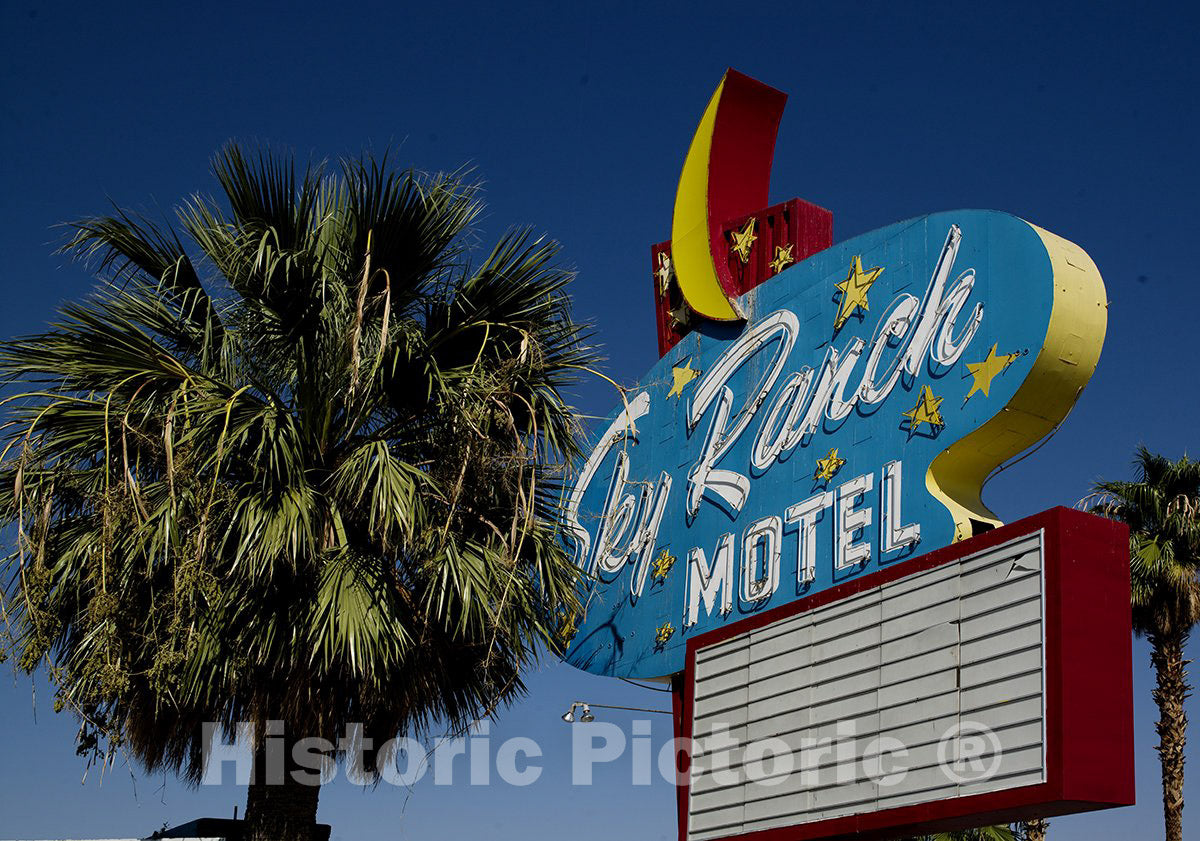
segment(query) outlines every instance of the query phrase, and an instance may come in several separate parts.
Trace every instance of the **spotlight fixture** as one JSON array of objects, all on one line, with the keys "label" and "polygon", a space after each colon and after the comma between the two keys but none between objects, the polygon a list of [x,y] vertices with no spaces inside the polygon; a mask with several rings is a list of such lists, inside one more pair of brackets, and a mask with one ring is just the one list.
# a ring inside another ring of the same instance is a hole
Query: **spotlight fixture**
[{"label": "spotlight fixture", "polygon": [[[575,701],[561,717],[564,722],[573,723],[577,721],[581,723],[590,723],[595,721],[595,716],[591,710],[592,705],[599,708],[671,715],[671,711],[635,707],[599,704],[593,704],[581,701]],[[575,711],[582,707],[582,713],[576,718]]]}]

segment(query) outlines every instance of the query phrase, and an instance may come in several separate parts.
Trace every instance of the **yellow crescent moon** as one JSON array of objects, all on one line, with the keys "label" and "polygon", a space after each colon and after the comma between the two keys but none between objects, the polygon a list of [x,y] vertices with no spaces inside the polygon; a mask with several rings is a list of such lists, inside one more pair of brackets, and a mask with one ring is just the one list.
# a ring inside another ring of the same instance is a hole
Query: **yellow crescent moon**
[{"label": "yellow crescent moon", "polygon": [[736,305],[733,279],[725,262],[722,224],[767,206],[770,172],[775,139],[787,95],[731,69],[726,72],[707,105],[691,143],[682,169],[673,213],[671,249],[677,280],[685,301],[696,314],[715,321],[737,321],[745,317]]},{"label": "yellow crescent moon", "polygon": [[694,136],[683,166],[674,208],[671,243],[672,256],[680,289],[688,305],[701,316],[718,321],[733,321],[743,317],[721,287],[711,251],[708,201],[709,162],[717,110],[725,83],[724,77],[709,102]]}]

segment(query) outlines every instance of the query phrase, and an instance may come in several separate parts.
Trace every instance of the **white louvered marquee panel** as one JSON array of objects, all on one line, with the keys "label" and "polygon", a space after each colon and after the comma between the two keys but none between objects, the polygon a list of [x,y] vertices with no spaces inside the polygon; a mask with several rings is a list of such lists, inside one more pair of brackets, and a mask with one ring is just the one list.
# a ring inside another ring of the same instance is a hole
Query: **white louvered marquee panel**
[{"label": "white louvered marquee panel", "polygon": [[[1043,536],[1041,531],[697,650],[694,665],[693,736],[697,740],[688,805],[688,839],[700,841],[1033,784],[1045,780],[1044,613]],[[964,746],[980,724],[996,737],[974,742],[967,765],[956,761],[954,733],[961,729]],[[777,752],[788,756],[781,763],[772,759]]]}]

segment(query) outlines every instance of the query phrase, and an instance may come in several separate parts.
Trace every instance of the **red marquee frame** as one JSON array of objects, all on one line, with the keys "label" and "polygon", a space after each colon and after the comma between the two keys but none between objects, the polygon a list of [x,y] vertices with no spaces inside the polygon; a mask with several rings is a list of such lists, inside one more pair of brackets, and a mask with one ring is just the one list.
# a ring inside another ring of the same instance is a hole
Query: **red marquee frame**
[{"label": "red marquee frame", "polygon": [[[1044,530],[1045,635],[1046,781],[1039,784],[732,836],[740,841],[801,841],[903,837],[1134,804],[1134,784],[1131,617],[1129,603],[1128,529],[1121,523],[1060,506],[758,615],[689,639],[684,677],[674,694],[676,736],[691,739],[695,658],[697,650],[903,577],[946,564],[1039,530]],[[679,840],[687,841],[689,782],[678,788]],[[690,759],[680,756],[680,771],[687,771]]]}]

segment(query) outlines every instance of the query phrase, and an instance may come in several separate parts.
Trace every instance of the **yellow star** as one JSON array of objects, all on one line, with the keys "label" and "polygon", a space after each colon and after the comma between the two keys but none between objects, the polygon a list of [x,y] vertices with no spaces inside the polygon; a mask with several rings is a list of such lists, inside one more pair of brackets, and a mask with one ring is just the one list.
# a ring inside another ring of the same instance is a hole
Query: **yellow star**
[{"label": "yellow star", "polygon": [[838,456],[838,448],[832,448],[824,458],[817,460],[817,469],[814,476],[815,479],[828,481],[839,471],[846,461]]},{"label": "yellow star", "polygon": [[969,400],[972,395],[978,391],[982,391],[985,397],[989,396],[990,385],[995,377],[1006,369],[1020,354],[1016,352],[997,356],[997,344],[993,344],[984,361],[977,363],[967,363],[966,367],[975,380],[964,401]]},{"label": "yellow star", "polygon": [[690,359],[682,366],[676,366],[672,368],[673,384],[667,395],[668,398],[675,396],[681,396],[683,391],[684,387],[701,374],[700,370],[691,369]]},{"label": "yellow star", "polygon": [[668,621],[656,629],[656,634],[655,639],[657,646],[661,647],[668,641],[673,634],[675,629],[672,624]]},{"label": "yellow star", "polygon": [[689,310],[685,302],[681,302],[679,306],[673,309],[669,309],[668,313],[671,319],[670,327],[675,330],[681,331],[689,325],[690,321],[690,317]]},{"label": "yellow star", "polygon": [[842,294],[834,324],[835,329],[840,329],[856,309],[860,308],[864,311],[868,311],[867,292],[884,269],[878,266],[864,272],[860,256],[855,256],[846,279],[836,284],[836,287]]},{"label": "yellow star", "polygon": [[663,580],[674,564],[676,560],[675,556],[671,555],[667,549],[663,549],[656,558],[652,565],[652,575],[657,580]]},{"label": "yellow star", "polygon": [[773,273],[777,274],[787,266],[794,262],[793,251],[793,244],[789,244],[785,247],[781,246],[776,247],[774,259],[770,263]]},{"label": "yellow star", "polygon": [[920,392],[917,404],[913,409],[901,414],[910,419],[909,433],[917,432],[921,423],[928,423],[931,427],[936,426],[941,427],[945,425],[939,410],[943,398],[934,396],[930,386],[924,384]]},{"label": "yellow star", "polygon": [[673,274],[673,268],[670,256],[665,252],[658,253],[659,268],[654,272],[658,280],[658,289],[660,297],[664,296],[668,293],[671,278]]},{"label": "yellow star", "polygon": [[743,264],[748,263],[750,254],[751,247],[756,239],[754,232],[756,218],[751,218],[746,223],[741,230],[732,232],[733,243],[731,250],[737,254]]}]

